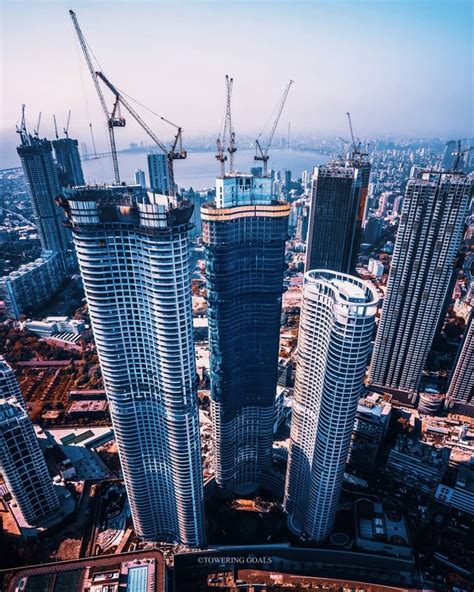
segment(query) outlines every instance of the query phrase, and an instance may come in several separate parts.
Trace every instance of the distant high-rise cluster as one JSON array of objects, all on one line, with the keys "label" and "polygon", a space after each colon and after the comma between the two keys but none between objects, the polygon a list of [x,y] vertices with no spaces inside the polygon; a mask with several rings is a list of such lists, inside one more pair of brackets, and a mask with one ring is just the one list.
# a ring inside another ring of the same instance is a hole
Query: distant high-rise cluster
[{"label": "distant high-rise cluster", "polygon": [[356,159],[352,158],[343,162],[336,161],[322,166],[315,167],[314,171],[310,209],[310,218],[305,271],[316,269],[328,269],[344,273],[354,273],[361,239],[362,224],[367,197],[371,166],[369,162],[361,158]]},{"label": "distant high-rise cluster", "polygon": [[169,204],[166,196],[146,193],[140,186],[123,186],[67,189],[63,204],[70,220],[109,405],[134,524],[137,534],[145,540],[176,542],[191,546],[200,546],[204,541],[203,492],[190,281],[188,238],[192,208],[187,202]]},{"label": "distant high-rise cluster", "polygon": [[355,277],[327,270],[312,270],[305,274],[302,309],[300,322],[295,390],[284,506],[289,515],[289,525],[296,533],[304,533],[312,539],[322,542],[332,531],[358,404],[361,393],[377,308],[378,296],[374,288]]},{"label": "distant high-rise cluster", "polygon": [[251,492],[261,485],[271,464],[272,437],[276,388],[285,247],[288,229],[289,204],[275,201],[271,177],[257,177],[247,174],[227,174],[217,178],[215,203],[205,204],[201,211],[206,264],[211,382],[211,404],[215,450],[214,457],[216,482],[223,492]]},{"label": "distant high-rise cluster", "polygon": [[23,399],[21,395],[12,370],[2,357],[0,361],[0,470],[25,520],[31,525],[36,525],[51,512],[59,507],[59,503],[45,459],[39,445],[33,426],[25,408]]},{"label": "distant high-rise cluster", "polygon": [[20,131],[21,143],[17,149],[22,165],[33,208],[34,218],[42,248],[41,257],[35,261],[25,264],[8,275],[0,278],[0,298],[4,300],[10,317],[18,319],[43,305],[56,293],[67,274],[75,270],[76,264],[71,234],[64,224],[65,220],[63,213],[55,201],[61,195],[62,187],[80,185],[84,185],[84,180],[77,140],[69,138],[57,139],[52,142],[27,133],[23,126]]},{"label": "distant high-rise cluster", "polygon": [[378,329],[370,371],[370,381],[374,384],[413,393],[418,391],[427,358],[455,271],[454,264],[461,240],[469,203],[472,193],[472,180],[460,173],[446,174],[435,172],[416,172],[414,177],[408,181],[380,323]]}]

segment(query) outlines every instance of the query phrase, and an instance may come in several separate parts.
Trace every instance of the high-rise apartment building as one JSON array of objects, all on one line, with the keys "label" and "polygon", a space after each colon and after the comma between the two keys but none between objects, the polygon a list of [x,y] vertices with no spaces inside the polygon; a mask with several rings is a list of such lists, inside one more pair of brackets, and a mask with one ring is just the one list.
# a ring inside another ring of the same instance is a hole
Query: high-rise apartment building
[{"label": "high-rise apartment building", "polygon": [[280,321],[283,285],[285,243],[288,231],[289,204],[274,199],[272,178],[268,177],[255,177],[249,174],[227,174],[216,179],[216,202],[204,204],[201,211],[203,233],[202,237],[205,248],[209,334],[211,391],[211,409],[213,418],[214,460],[216,482],[223,493],[243,493],[251,491],[261,484],[271,464],[272,435],[277,377]]},{"label": "high-rise apartment building", "polygon": [[200,546],[204,540],[203,491],[191,296],[188,239],[192,207],[185,201],[169,205],[167,196],[146,193],[139,185],[68,189],[63,204],[70,220],[119,453],[135,529],[144,540],[177,542],[190,546]]},{"label": "high-rise apartment building", "polygon": [[80,186],[85,184],[81,161],[78,148],[78,141],[68,137],[59,139],[52,141],[58,169],[59,182],[62,187],[67,187]]},{"label": "high-rise apartment building", "polygon": [[[24,407],[23,399],[19,400],[15,397],[19,387],[13,383],[9,375],[6,381],[2,380],[0,386],[0,470],[4,478],[9,491],[13,496],[25,520],[32,526],[36,525],[51,512],[59,507],[59,501],[53,486],[52,478],[49,472],[32,424]],[[8,373],[2,361],[2,379]]]},{"label": "high-rise apartment building", "polygon": [[40,139],[24,133],[21,137],[21,145],[16,149],[20,157],[27,184],[28,190],[31,199],[41,245],[44,250],[65,254],[70,244],[70,233],[64,225],[64,215],[61,208],[57,206],[55,200],[61,193],[57,167],[54,161],[51,141],[44,139]]},{"label": "high-rise apartment building", "polygon": [[345,273],[353,273],[356,266],[362,231],[362,224],[367,197],[371,164],[361,158],[333,162],[314,168],[310,209],[310,217],[305,271],[316,269],[328,269]]},{"label": "high-rise apartment building", "polygon": [[371,285],[353,276],[326,270],[312,270],[305,274],[298,344],[298,352],[287,476],[285,488],[284,507],[289,516],[289,525],[292,530],[318,541],[326,539],[332,531],[357,409],[363,386],[363,380],[373,332],[378,299],[376,291]]},{"label": "high-rise apartment building", "polygon": [[401,215],[381,318],[378,329],[370,371],[370,383],[412,393],[418,392],[425,363],[442,313],[455,271],[454,264],[461,240],[472,189],[472,181],[462,173],[450,174],[417,171],[408,182]]},{"label": "high-rise apartment building", "polygon": [[150,185],[153,192],[168,195],[170,191],[170,175],[168,159],[164,153],[152,153],[147,156]]},{"label": "high-rise apartment building", "polygon": [[42,256],[31,262],[22,265],[16,270],[7,275],[0,278],[0,299],[4,301],[10,318],[18,319],[24,314],[29,314],[40,308],[59,290],[64,279],[64,259],[60,253],[42,250]]},{"label": "high-rise apartment building", "polygon": [[474,314],[472,310],[468,319],[463,338],[459,349],[454,368],[451,377],[447,395],[448,400],[457,403],[474,405],[474,324],[473,320]]}]

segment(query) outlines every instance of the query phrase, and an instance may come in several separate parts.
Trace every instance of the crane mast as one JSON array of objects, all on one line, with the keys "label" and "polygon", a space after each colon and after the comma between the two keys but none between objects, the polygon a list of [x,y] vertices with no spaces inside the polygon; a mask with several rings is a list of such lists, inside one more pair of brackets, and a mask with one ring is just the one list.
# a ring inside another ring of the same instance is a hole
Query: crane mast
[{"label": "crane mast", "polygon": [[55,114],[53,114],[53,118],[55,133],[55,138],[58,139],[59,139],[57,124],[56,118]]},{"label": "crane mast", "polygon": [[361,156],[362,156],[360,148],[361,147],[361,143],[359,139],[357,138],[356,140],[353,130],[352,122],[350,112],[346,113],[348,120],[351,139],[353,149],[352,158],[355,159]]},{"label": "crane mast", "polygon": [[21,121],[19,127],[17,124],[16,129],[16,131],[20,136],[22,144],[28,144],[29,142],[27,130],[26,125],[26,117],[25,113],[26,105],[22,103],[22,110]]},{"label": "crane mast", "polygon": [[70,122],[71,114],[71,110],[69,110],[68,115],[67,122],[65,128],[63,128],[64,133],[67,139],[68,137],[68,133]]},{"label": "crane mast", "polygon": [[112,158],[113,162],[114,174],[116,184],[120,184],[120,177],[117,153],[114,130],[114,127],[121,127],[125,126],[125,119],[121,117],[118,111],[118,101],[116,100],[111,113],[110,113],[96,75],[95,70],[88,49],[86,42],[74,11],[70,10],[69,12],[83,53],[90,73],[106,119],[108,130]]},{"label": "crane mast", "polygon": [[232,126],[231,105],[231,101],[233,86],[233,79],[226,75],[226,108],[222,133],[217,137],[217,151],[216,158],[221,164],[221,176],[225,177],[225,162],[227,159],[226,150],[229,154],[229,172],[234,173],[234,156],[233,156],[237,149],[235,143],[235,133]]},{"label": "crane mast", "polygon": [[254,160],[263,162],[263,173],[266,177],[268,170],[268,162],[269,158],[268,153],[270,148],[285,104],[291,87],[294,81],[290,79],[290,80],[286,87],[278,105],[276,114],[271,131],[270,132],[266,147],[262,148],[260,141],[263,131],[261,132],[256,141],[256,153],[254,157]]},{"label": "crane mast", "polygon": [[39,114],[36,127],[34,130],[34,133],[35,137],[39,137],[39,131],[41,122],[42,112],[39,112]]}]

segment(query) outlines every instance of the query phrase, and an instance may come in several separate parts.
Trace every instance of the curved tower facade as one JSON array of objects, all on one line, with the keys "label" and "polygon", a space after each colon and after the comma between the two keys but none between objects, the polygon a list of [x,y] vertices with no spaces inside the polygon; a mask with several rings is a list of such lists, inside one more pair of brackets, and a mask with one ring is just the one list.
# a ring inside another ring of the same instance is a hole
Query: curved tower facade
[{"label": "curved tower facade", "polygon": [[295,389],[284,505],[289,517],[289,525],[294,532],[303,533],[316,541],[323,541],[332,531],[358,403],[361,392],[373,331],[378,299],[375,289],[367,283],[353,276],[326,270],[314,270],[306,273],[303,291],[303,304],[300,322]]},{"label": "curved tower facade", "polygon": [[254,490],[265,481],[265,473],[270,469],[277,374],[285,247],[288,229],[289,204],[275,200],[272,196],[272,181],[270,177],[256,177],[246,174],[229,174],[216,180],[216,203],[204,205],[201,209],[203,240],[205,248],[210,353],[211,407],[213,420],[214,464],[216,482],[223,493],[247,493]]},{"label": "curved tower facade", "polygon": [[86,187],[67,190],[64,206],[72,225],[74,239],[110,409],[135,529],[144,540],[177,542],[190,546],[199,546],[204,542],[203,493],[192,318],[188,240],[189,221],[193,208],[184,203],[173,207],[167,205],[166,197],[146,193],[140,186],[126,187],[93,188]]}]

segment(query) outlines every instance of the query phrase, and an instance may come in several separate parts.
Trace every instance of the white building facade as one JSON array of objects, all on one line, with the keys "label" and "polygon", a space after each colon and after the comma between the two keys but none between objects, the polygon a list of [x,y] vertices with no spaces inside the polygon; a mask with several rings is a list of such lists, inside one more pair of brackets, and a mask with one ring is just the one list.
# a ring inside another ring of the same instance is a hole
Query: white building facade
[{"label": "white building facade", "polygon": [[451,378],[447,394],[447,400],[459,403],[474,405],[474,309],[468,319],[462,342],[460,346],[455,365]]},{"label": "white building facade", "polygon": [[350,445],[353,426],[363,382],[373,331],[378,299],[376,291],[370,284],[349,275],[325,270],[313,270],[306,273],[303,291],[303,300],[298,343],[298,352],[288,466],[285,489],[284,506],[289,516],[289,526],[293,531],[318,541],[323,541],[331,534]]},{"label": "white building facade", "polygon": [[0,362],[0,470],[8,488],[19,508],[25,520],[32,526],[38,525],[41,519],[59,507],[59,503],[47,465],[39,444],[32,424],[24,405],[24,401],[11,368],[2,358]]},{"label": "white building facade", "polygon": [[144,540],[176,542],[190,546],[200,546],[204,540],[203,492],[196,381],[188,243],[189,220],[193,209],[185,204],[168,207],[166,197],[147,194],[139,186],[68,190],[64,206],[70,219],[103,376],[135,529]]}]

